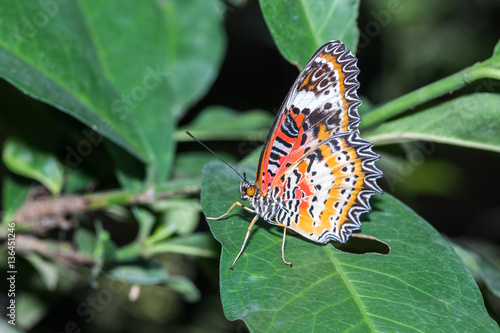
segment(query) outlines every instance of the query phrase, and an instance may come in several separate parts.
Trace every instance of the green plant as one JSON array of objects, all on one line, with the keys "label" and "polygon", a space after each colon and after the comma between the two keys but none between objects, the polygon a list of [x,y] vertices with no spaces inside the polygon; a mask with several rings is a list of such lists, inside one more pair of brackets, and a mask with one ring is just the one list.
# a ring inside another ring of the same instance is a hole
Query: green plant
[{"label": "green plant", "polygon": [[[4,110],[0,116],[3,146],[2,221],[0,237],[7,242],[14,221],[16,238],[17,321],[21,327],[32,328],[61,295],[75,293],[76,285],[89,283],[97,289],[77,298],[70,317],[53,329],[62,330],[90,327],[118,331],[125,329],[131,318],[109,324],[96,314],[112,302],[128,302],[140,285],[143,292],[134,308],[137,316],[161,323],[166,303],[154,296],[180,297],[189,302],[200,301],[201,294],[192,271],[197,267],[213,278],[213,259],[219,257],[212,235],[223,245],[220,263],[220,293],[225,314],[229,320],[242,319],[251,331],[499,331],[495,322],[489,317],[471,271],[487,292],[500,295],[497,283],[498,267],[468,248],[446,240],[411,209],[388,193],[371,199],[374,211],[364,216],[362,232],[389,243],[391,254],[366,253],[358,255],[311,243],[298,237],[288,236],[286,254],[295,266],[290,270],[280,259],[281,231],[258,221],[243,255],[232,272],[228,269],[240,246],[251,214],[234,211],[226,220],[210,221],[211,235],[200,222],[201,211],[208,216],[220,216],[238,197],[238,177],[219,163],[209,153],[178,148],[178,143],[190,140],[182,130],[189,129],[201,140],[249,140],[265,137],[274,116],[260,109],[243,113],[211,104],[193,118],[185,115],[207,93],[219,72],[226,46],[223,28],[225,5],[217,0],[124,2],[102,1],[98,2],[50,0],[38,2],[0,1],[0,75],[11,85],[2,84]],[[471,84],[481,79],[500,80],[500,48],[498,43],[490,58],[384,104],[372,107],[367,99],[362,110],[362,136],[377,145],[398,144],[410,154],[425,151],[415,140],[500,152],[500,98],[495,89],[471,89]],[[331,39],[340,39],[353,51],[359,40],[366,41],[365,30],[356,28],[359,1],[323,3],[309,0],[292,4],[278,0],[260,0],[261,10],[278,49],[287,61],[302,67],[319,45]],[[381,150],[380,167],[396,182],[403,178],[393,149]],[[242,171],[253,175],[259,149],[238,164]],[[2,270],[8,271],[8,250],[2,253]],[[399,9],[388,2],[387,12],[397,16]],[[452,91],[458,91],[457,97],[438,99]],[[121,230],[134,237],[122,239]],[[32,98],[23,98],[12,86]],[[41,301],[48,290],[49,300]],[[201,203],[196,197],[201,190]]]}]

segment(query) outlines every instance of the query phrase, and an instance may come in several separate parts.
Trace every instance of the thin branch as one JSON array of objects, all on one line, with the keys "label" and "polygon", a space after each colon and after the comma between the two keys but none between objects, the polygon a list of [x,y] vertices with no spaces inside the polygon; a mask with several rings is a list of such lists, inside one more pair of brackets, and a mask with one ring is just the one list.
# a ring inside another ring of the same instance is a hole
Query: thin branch
[{"label": "thin branch", "polygon": [[22,254],[37,253],[47,258],[52,259],[66,265],[93,265],[96,263],[94,259],[86,256],[81,253],[77,252],[69,242],[61,242],[50,240],[42,240],[32,235],[20,234],[16,234],[16,250]]},{"label": "thin branch", "polygon": [[454,74],[432,83],[384,104],[363,116],[360,128],[366,128],[382,122],[434,99],[464,87],[474,81],[485,78],[500,79],[500,70],[497,68],[500,61],[500,55],[487,60],[464,69]]},{"label": "thin branch", "polygon": [[53,198],[41,198],[34,200],[32,199],[25,202],[23,206],[19,209],[14,218],[16,222],[25,227],[36,226],[40,226],[40,221],[44,224],[43,229],[47,230],[54,227],[61,227],[66,230],[67,222],[67,215],[72,215],[78,213],[101,210],[113,205],[149,204],[157,200],[183,194],[192,194],[200,191],[201,185],[199,180],[194,179],[175,183],[170,183],[156,189],[150,188],[142,192],[136,191],[122,190],[110,191],[98,193],[75,195],[70,195]]}]

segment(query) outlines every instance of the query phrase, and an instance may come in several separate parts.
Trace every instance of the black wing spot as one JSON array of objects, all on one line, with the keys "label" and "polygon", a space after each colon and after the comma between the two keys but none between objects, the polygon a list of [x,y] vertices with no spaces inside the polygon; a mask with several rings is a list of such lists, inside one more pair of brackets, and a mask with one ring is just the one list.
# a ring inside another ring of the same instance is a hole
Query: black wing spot
[{"label": "black wing spot", "polygon": [[270,160],[279,161],[280,157],[281,156],[276,153],[271,151],[270,156]]},{"label": "black wing spot", "polygon": [[292,146],[292,144],[284,140],[278,136],[277,136],[275,140],[287,148],[291,148]]},{"label": "black wing spot", "polygon": [[314,212],[314,207],[312,204],[309,209],[308,210],[308,211],[310,215],[310,216],[314,218],[315,217]]},{"label": "black wing spot", "polygon": [[270,160],[269,159],[268,165],[273,165],[279,168],[280,167],[280,163],[276,161]]},{"label": "black wing spot", "polygon": [[303,133],[301,137],[301,141],[300,144],[301,146],[304,145],[307,140],[308,137],[306,133]]},{"label": "black wing spot", "polygon": [[296,181],[295,182],[296,184],[300,182],[301,176],[300,172],[299,172],[295,169],[294,171],[293,169],[293,173],[296,177]]}]

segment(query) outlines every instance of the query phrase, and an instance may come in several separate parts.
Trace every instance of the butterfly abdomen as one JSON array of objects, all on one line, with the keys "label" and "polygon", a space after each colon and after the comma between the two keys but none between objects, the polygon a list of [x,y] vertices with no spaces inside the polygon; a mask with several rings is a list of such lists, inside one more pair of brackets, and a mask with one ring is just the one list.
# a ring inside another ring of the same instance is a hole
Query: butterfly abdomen
[{"label": "butterfly abdomen", "polygon": [[255,213],[261,217],[269,223],[274,223],[273,219],[275,218],[277,212],[283,204],[279,198],[280,197],[274,198],[270,197],[272,196],[266,195],[257,194],[249,199],[250,203],[255,209]]}]

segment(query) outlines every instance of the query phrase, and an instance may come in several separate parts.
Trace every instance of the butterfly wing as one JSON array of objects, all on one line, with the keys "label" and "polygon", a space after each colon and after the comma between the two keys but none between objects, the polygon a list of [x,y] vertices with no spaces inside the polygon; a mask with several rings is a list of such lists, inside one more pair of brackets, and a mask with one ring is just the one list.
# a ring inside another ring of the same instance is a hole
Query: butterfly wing
[{"label": "butterfly wing", "polygon": [[261,153],[255,183],[260,186],[261,194],[266,194],[273,186],[274,182],[282,176],[290,167],[310,150],[335,134],[350,132],[357,133],[360,120],[357,109],[361,102],[356,93],[359,84],[356,78],[359,71],[357,67],[357,60],[340,41],[331,41],[322,46],[312,57],[299,75],[287,96],[280,109]]},{"label": "butterfly wing", "polygon": [[274,200],[282,203],[275,216],[276,220],[307,238],[321,243],[325,243],[331,240],[346,242],[353,230],[360,228],[359,215],[370,210],[369,199],[371,195],[382,193],[375,180],[382,175],[373,163],[380,157],[371,150],[372,144],[360,138],[357,132],[338,134],[325,140],[301,158],[282,175],[276,182],[270,193]]}]

